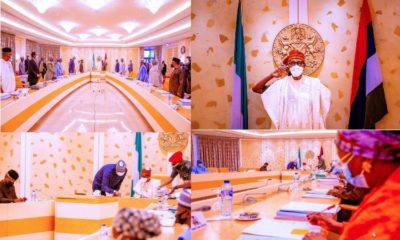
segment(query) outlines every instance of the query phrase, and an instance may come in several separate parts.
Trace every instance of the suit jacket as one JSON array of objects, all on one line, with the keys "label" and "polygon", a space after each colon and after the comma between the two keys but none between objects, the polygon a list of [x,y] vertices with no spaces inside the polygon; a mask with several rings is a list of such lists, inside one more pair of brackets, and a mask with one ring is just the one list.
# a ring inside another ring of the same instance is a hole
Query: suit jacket
[{"label": "suit jacket", "polygon": [[39,71],[36,61],[34,59],[30,59],[28,65],[28,81],[32,87],[32,85],[36,85],[38,81],[38,77]]}]

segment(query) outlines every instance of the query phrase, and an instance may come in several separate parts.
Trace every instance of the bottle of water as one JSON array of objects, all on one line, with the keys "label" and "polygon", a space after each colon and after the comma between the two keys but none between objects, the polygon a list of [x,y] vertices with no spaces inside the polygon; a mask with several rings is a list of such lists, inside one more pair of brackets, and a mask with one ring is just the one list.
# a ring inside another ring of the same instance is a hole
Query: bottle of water
[{"label": "bottle of water", "polygon": [[232,209],[233,193],[233,189],[231,185],[229,180],[224,180],[224,183],[222,187],[221,188],[220,194],[221,198],[221,215],[224,216],[228,217],[232,215]]},{"label": "bottle of water", "polygon": [[106,224],[102,224],[100,230],[100,239],[103,240],[107,240],[107,228]]},{"label": "bottle of water", "polygon": [[300,176],[297,171],[296,173],[295,171],[294,175],[294,179],[292,187],[292,197],[295,199],[297,199],[299,194],[299,190],[300,186],[299,185],[299,180]]},{"label": "bottle of water", "polygon": [[37,200],[37,194],[35,189],[33,189],[31,193],[31,201],[36,202]]}]

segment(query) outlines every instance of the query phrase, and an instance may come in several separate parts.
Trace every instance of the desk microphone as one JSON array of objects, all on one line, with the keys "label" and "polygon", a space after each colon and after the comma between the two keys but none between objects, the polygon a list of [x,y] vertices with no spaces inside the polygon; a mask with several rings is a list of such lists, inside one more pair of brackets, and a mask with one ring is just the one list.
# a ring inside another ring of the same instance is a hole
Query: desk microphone
[{"label": "desk microphone", "polygon": [[191,210],[194,211],[198,211],[203,212],[210,211],[211,210],[211,206],[204,206]]}]

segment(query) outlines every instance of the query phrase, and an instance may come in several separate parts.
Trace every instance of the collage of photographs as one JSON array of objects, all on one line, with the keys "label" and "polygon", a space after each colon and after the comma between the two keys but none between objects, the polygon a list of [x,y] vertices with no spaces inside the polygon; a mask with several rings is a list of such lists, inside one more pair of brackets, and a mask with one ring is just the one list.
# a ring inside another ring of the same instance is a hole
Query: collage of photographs
[{"label": "collage of photographs", "polygon": [[400,240],[400,79],[400,0],[0,0],[1,21],[0,180],[0,240],[273,240]]}]

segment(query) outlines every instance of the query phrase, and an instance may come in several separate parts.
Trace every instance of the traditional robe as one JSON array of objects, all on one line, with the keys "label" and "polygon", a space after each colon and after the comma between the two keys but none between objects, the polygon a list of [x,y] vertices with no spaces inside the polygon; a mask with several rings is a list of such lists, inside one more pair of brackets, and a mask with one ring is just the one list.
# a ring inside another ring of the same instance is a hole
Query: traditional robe
[{"label": "traditional robe", "polygon": [[151,84],[157,87],[161,87],[162,85],[162,76],[157,65],[153,65],[150,69],[149,73],[149,77],[148,79]]},{"label": "traditional robe", "polygon": [[133,70],[133,63],[129,63],[128,67],[128,71],[130,74]]},{"label": "traditional robe", "polygon": [[60,62],[56,62],[55,67],[55,77],[57,78],[63,75],[62,64]]},{"label": "traditional robe", "polygon": [[146,178],[142,178],[134,185],[135,196],[143,198],[153,198],[157,197],[157,189],[160,184],[160,180],[152,179],[151,178],[149,182],[148,183]]},{"label": "traditional robe", "polygon": [[139,80],[145,82],[149,81],[148,80],[148,75],[146,66],[143,64],[142,64],[139,69],[138,81]]},{"label": "traditional robe", "polygon": [[70,59],[69,64],[69,73],[75,73],[75,63],[73,59]]},{"label": "traditional robe", "polygon": [[1,88],[2,92],[11,93],[9,92],[14,92],[16,89],[16,82],[13,67],[10,61],[6,61],[3,59],[1,59]]},{"label": "traditional robe", "polygon": [[20,61],[19,66],[19,70],[18,74],[21,75],[25,75],[26,71],[25,69],[25,65],[24,61]]},{"label": "traditional robe", "polygon": [[55,76],[55,68],[53,62],[48,62],[47,65],[47,71],[45,77],[46,80],[52,80]]},{"label": "traditional robe", "polygon": [[343,232],[340,236],[339,240],[350,239],[400,239],[400,233],[399,229],[400,223],[400,215],[398,209],[400,205],[400,167],[391,174],[391,175],[385,182],[385,183],[373,190],[367,195],[366,195],[356,211],[353,214],[349,222],[344,224]]},{"label": "traditional robe", "polygon": [[179,92],[182,98],[183,97],[184,91],[184,74],[181,68],[179,66],[176,70],[175,68],[171,75],[171,77],[169,83],[169,92],[177,96]]},{"label": "traditional robe", "polygon": [[261,96],[263,104],[272,122],[271,128],[278,129],[324,129],[326,125],[326,118],[329,111],[330,103],[330,91],[321,83],[319,79],[303,75],[302,79],[297,81],[288,76],[273,83]]},{"label": "traditional robe", "polygon": [[125,76],[126,72],[126,66],[124,62],[121,62],[120,67],[120,74],[123,76]]}]

